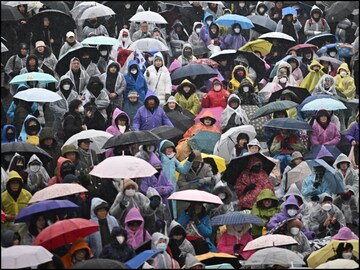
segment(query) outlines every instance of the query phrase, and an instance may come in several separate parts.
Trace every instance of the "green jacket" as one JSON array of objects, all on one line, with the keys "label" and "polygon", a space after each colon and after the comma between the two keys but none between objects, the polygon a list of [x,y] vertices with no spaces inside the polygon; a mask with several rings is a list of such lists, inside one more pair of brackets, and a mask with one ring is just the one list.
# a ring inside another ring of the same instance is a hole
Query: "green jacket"
[{"label": "green jacket", "polygon": [[[182,83],[178,86],[177,91],[175,95],[176,102],[184,109],[186,109],[196,116],[198,115],[201,109],[201,103],[199,98],[196,93],[196,89],[194,84],[193,84],[188,80],[186,79],[182,81]],[[186,85],[190,86],[190,90],[191,96],[187,99],[185,98],[183,94],[184,93],[183,88]]]}]

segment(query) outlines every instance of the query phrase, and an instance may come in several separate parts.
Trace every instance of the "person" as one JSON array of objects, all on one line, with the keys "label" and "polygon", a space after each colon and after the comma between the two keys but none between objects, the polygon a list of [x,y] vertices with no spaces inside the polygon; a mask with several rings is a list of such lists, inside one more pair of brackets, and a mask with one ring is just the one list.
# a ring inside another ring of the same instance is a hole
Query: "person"
[{"label": "person", "polygon": [[38,40],[35,44],[35,49],[33,53],[35,55],[38,57],[39,65],[39,67],[43,69],[45,73],[52,74],[50,75],[55,75],[55,64],[56,66],[58,60],[54,54],[48,46],[42,40]]},{"label": "person", "polygon": [[237,135],[235,147],[232,154],[232,158],[239,157],[244,155],[249,152],[248,151],[249,136],[245,133],[240,133]]},{"label": "person", "polygon": [[109,206],[107,202],[97,197],[93,197],[91,201],[91,207],[90,214],[91,218],[90,220],[98,224],[99,224],[99,231],[93,233],[87,236],[87,241],[92,251],[94,257],[99,258],[102,253],[103,248],[107,245],[111,243],[112,238],[110,233],[119,225],[115,217],[111,216],[109,213]]},{"label": "person", "polygon": [[237,90],[239,90],[242,83],[243,83],[242,79],[247,79],[250,84],[253,85],[253,81],[252,80],[249,76],[249,71],[244,65],[238,64],[240,65],[236,65],[233,70],[231,75],[231,79],[228,85],[228,92],[229,90],[231,94],[232,93]]},{"label": "person", "polygon": [[226,48],[226,47],[223,43],[223,38],[220,34],[220,29],[218,25],[216,23],[212,22],[207,30],[204,26],[201,29],[200,33],[200,37],[204,42],[207,47],[211,52],[212,54],[216,52],[221,51],[221,48]]},{"label": "person", "polygon": [[101,75],[101,73],[97,65],[94,61],[92,56],[91,56],[89,51],[80,51],[79,54],[79,58],[81,66],[82,66],[90,77],[97,76],[97,77]]},{"label": "person", "polygon": [[212,79],[211,87],[210,91],[203,96],[201,102],[202,108],[206,108],[221,107],[224,109],[226,108],[228,99],[230,95],[230,93],[224,88],[222,83],[218,77],[214,77],[216,78]]},{"label": "person", "polygon": [[134,249],[138,248],[139,247],[144,243],[147,241],[152,239],[151,235],[149,233],[144,227],[144,221],[143,217],[140,213],[138,208],[134,207],[130,209],[126,215],[124,222],[125,226],[125,230],[127,231],[128,236],[127,243]]},{"label": "person", "polygon": [[183,140],[187,140],[197,133],[198,131],[202,130],[216,133],[220,133],[220,132],[219,128],[215,125],[216,121],[217,121],[213,114],[210,110],[206,110],[202,115],[200,119],[200,123],[195,124],[191,127],[184,133],[182,141]]},{"label": "person", "polygon": [[127,49],[133,42],[129,34],[129,30],[125,28],[122,28],[119,33],[118,38],[119,42],[120,42],[119,46],[117,50],[119,50],[121,48]]},{"label": "person", "polygon": [[276,23],[282,19],[282,10],[284,7],[284,1],[275,1],[275,6],[272,7],[269,11],[269,15],[270,19],[274,20]]},{"label": "person", "polygon": [[[185,43],[183,46],[182,53],[177,59],[182,66],[184,66],[198,59],[193,55],[193,48],[191,44],[189,43]],[[201,39],[201,36],[200,37]]]},{"label": "person", "polygon": [[123,111],[127,113],[130,119],[130,123],[133,123],[133,120],[137,111],[143,104],[144,103],[139,100],[139,94],[136,92],[138,91],[130,91],[128,94],[128,100],[123,103]]},{"label": "person", "polygon": [[124,102],[125,102],[129,101],[127,97],[130,91],[135,91],[137,92],[139,96],[139,101],[144,102],[148,89],[147,83],[145,78],[139,66],[135,60],[131,60],[128,64],[128,73],[124,74],[124,77],[126,81],[126,87],[124,93]]},{"label": "person", "polygon": [[176,19],[172,25],[172,29],[169,36],[171,40],[177,40],[188,41],[189,37],[189,35],[185,28],[184,27],[183,23],[178,19],[177,20]]},{"label": "person", "polygon": [[251,234],[254,239],[260,237],[263,233],[263,231],[266,231],[266,226],[270,219],[276,214],[280,212],[280,204],[274,193],[271,189],[265,189],[262,190],[256,198],[256,201],[252,207],[251,214],[260,217],[264,223],[264,226],[252,224]]},{"label": "person", "polygon": [[63,125],[64,138],[64,142],[65,142],[72,136],[82,131],[83,130],[87,129],[85,125],[83,123],[83,117],[82,117],[84,110],[84,108],[80,99],[75,99],[71,101],[69,105],[69,109],[67,113],[65,113],[62,125]]},{"label": "person", "polygon": [[[309,72],[304,78],[302,82],[300,83],[299,87],[305,88],[311,93],[313,91],[320,79],[325,73],[322,71],[323,67],[317,60],[313,59],[310,64],[308,68]],[[304,58],[303,56],[303,60],[304,62]]]},{"label": "person", "polygon": [[336,172],[340,177],[344,183],[345,186],[348,186],[352,188],[354,194],[352,195],[358,194],[359,190],[359,176],[357,172],[355,171],[353,166],[351,163],[350,159],[343,153],[341,153],[336,159],[334,162],[333,167],[335,168]]},{"label": "person", "polygon": [[[284,85],[285,86],[280,88],[280,89],[284,88],[289,85],[292,86],[297,86],[296,81],[293,75],[292,76],[293,69],[291,64],[286,61],[281,61],[278,66],[277,72],[275,77],[274,77],[272,82],[279,84],[280,84],[280,86]],[[285,78],[288,80],[286,81],[283,79],[281,81],[281,78]]]},{"label": "person", "polygon": [[[182,19],[184,26],[188,33],[190,33],[192,29],[195,22],[201,22],[204,16],[204,10],[202,6],[200,1],[193,1],[190,5],[192,6],[186,6],[182,8],[179,9],[180,17]],[[182,18],[186,18],[185,20]]]},{"label": "person", "polygon": [[[40,68],[39,64],[39,60],[37,56],[33,54],[31,54],[27,57],[26,62],[26,66],[24,67],[20,70],[20,74],[23,74],[33,72],[44,72],[43,69]],[[28,82],[27,82],[28,84],[30,83]]]},{"label": "person", "polygon": [[90,148],[90,143],[93,142],[92,140],[88,138],[85,138],[77,141],[79,156],[79,160],[85,163],[89,169],[94,168],[92,167],[98,164],[99,164],[99,159],[96,153],[96,151]]},{"label": "person", "polygon": [[340,141],[340,134],[335,124],[331,122],[331,117],[328,111],[324,109],[319,109],[316,113],[314,124],[312,125],[313,131],[310,138],[311,140],[311,144],[314,145],[337,145]]},{"label": "person", "polygon": [[277,22],[277,26],[275,32],[280,32],[286,34],[290,36],[294,39],[296,43],[298,43],[299,37],[298,33],[302,27],[301,23],[300,22],[297,18],[297,13],[296,15],[289,13],[285,12],[287,13],[282,13],[282,19],[281,19]]},{"label": "person", "polygon": [[82,65],[79,58],[75,57],[74,57],[70,60],[70,64],[69,69],[65,74],[66,75],[72,80],[74,84],[74,88],[73,90],[77,92],[79,96],[80,95],[82,94],[86,87],[90,78],[90,76]]},{"label": "person", "polygon": [[205,264],[204,264],[200,261],[193,255],[189,253],[187,253],[185,259],[185,269],[204,269],[206,268]]},{"label": "person", "polygon": [[92,255],[92,250],[84,239],[84,238],[80,237],[75,241],[73,242],[70,249],[65,255],[61,257],[65,269],[68,269],[80,262],[91,259]]},{"label": "person", "polygon": [[133,248],[127,241],[128,237],[128,233],[127,232],[123,227],[124,226],[116,226],[111,230],[110,237],[110,243],[104,246],[99,257],[100,258],[105,259],[109,259],[114,260],[125,263],[127,261],[133,258],[136,254]]},{"label": "person", "polygon": [[[258,1],[254,10],[252,14],[252,15],[256,15],[263,16],[267,18],[269,18],[269,17],[268,13],[269,9],[266,4],[262,1]],[[261,33],[258,32],[253,28],[254,29],[250,29],[249,41],[252,41],[258,39],[261,34]]]},{"label": "person", "polygon": [[190,80],[184,79],[181,83],[177,88],[175,96],[175,99],[179,106],[183,108],[184,109],[189,110],[195,117],[199,114],[201,108],[201,104],[198,96],[196,93],[196,88],[194,84],[189,81]]},{"label": "person", "polygon": [[207,48],[204,41],[200,38],[200,32],[203,25],[200,21],[195,21],[193,25],[192,33],[190,35],[187,41],[191,46],[192,48],[206,50]]},{"label": "person", "polygon": [[75,167],[75,176],[79,177],[79,179],[83,176],[88,174],[90,170],[86,163],[83,162],[80,158],[79,152],[76,146],[72,144],[68,144],[70,145],[64,145],[61,150],[61,156],[72,161]]},{"label": "person", "polygon": [[231,32],[225,36],[225,37],[221,46],[220,46],[222,50],[227,49],[233,49],[237,50],[238,49],[247,43],[247,40],[243,37],[241,33],[242,29],[239,23],[235,23],[231,25]]},{"label": "person", "polygon": [[356,194],[352,186],[347,185],[342,193],[338,194],[335,198],[333,203],[343,212],[347,226],[351,227],[352,226],[359,226],[359,213],[357,209],[357,200],[355,196],[355,194]]},{"label": "person", "polygon": [[152,250],[161,250],[159,251],[161,252],[154,256],[153,260],[152,265],[155,269],[180,269],[179,263],[171,257],[167,251],[168,244],[169,242],[169,238],[165,235],[161,233],[157,232],[156,232],[152,234],[151,247]]},{"label": "person", "polygon": [[311,94],[313,95],[326,94],[332,96],[336,96],[337,94],[335,87],[335,80],[333,76],[326,74],[324,74],[320,79]]},{"label": "person", "polygon": [[221,200],[224,203],[216,207],[216,206],[212,205],[207,205],[206,208],[208,213],[211,218],[220,215],[229,213],[234,211],[234,208],[232,203],[233,199],[233,193],[229,186],[228,186],[226,182],[224,182],[221,180],[219,180],[214,187],[212,191],[213,194],[218,196]]},{"label": "person", "polygon": [[127,114],[127,113],[123,111],[116,107],[111,118],[112,123],[111,125],[107,127],[106,132],[107,132],[113,135],[117,135],[122,134],[126,132],[131,130],[131,125],[130,118]]},{"label": "person", "polygon": [[144,21],[140,23],[140,29],[133,33],[132,37],[131,37],[133,42],[134,42],[140,39],[146,38],[150,38],[151,36],[151,34],[148,29],[148,23],[145,21]]},{"label": "person", "polygon": [[59,157],[57,161],[56,174],[52,177],[48,183],[48,186],[52,185],[56,183],[63,183],[63,180],[66,175],[71,174],[75,175],[75,167],[73,163],[70,159],[65,158],[61,156],[62,157]]},{"label": "person", "polygon": [[330,33],[330,27],[327,22],[323,17],[322,19],[323,12],[318,6],[314,5],[313,5],[310,12],[310,17],[306,22],[304,28],[304,35],[305,33],[307,39],[309,39],[317,35],[321,34]]},{"label": "person", "polygon": [[[99,58],[97,62],[97,67],[99,70],[101,74],[106,73],[107,71],[108,66],[113,62],[119,64],[114,60],[117,58],[114,58],[110,55],[111,51],[111,45],[97,45],[97,49],[100,54]],[[120,64],[119,66],[119,71],[120,69]],[[100,74],[99,77],[101,76]]]},{"label": "person", "polygon": [[320,64],[322,64],[324,68],[323,69],[324,73],[333,76],[331,77],[335,77],[337,75],[337,71],[333,66],[333,65],[330,61],[320,60]]},{"label": "person", "polygon": [[59,59],[68,52],[68,51],[76,48],[81,47],[81,43],[77,41],[77,40],[75,36],[74,32],[70,31],[68,31],[65,36],[65,41],[61,48],[60,49],[59,55],[58,57]]},{"label": "person", "polygon": [[345,135],[345,138],[350,145],[354,147],[355,164],[359,164],[358,160],[359,148],[359,113],[357,112],[356,116],[356,120],[354,123],[350,124],[348,130]]},{"label": "person", "polygon": [[242,105],[255,105],[259,107],[261,107],[264,101],[263,100],[256,92],[255,94],[254,86],[251,80],[252,79],[243,78],[245,79],[242,79],[240,84],[237,89],[234,88],[235,91],[233,93],[237,95],[240,99]]},{"label": "person", "polygon": [[325,192],[325,193],[332,194],[332,190],[331,188],[333,184],[332,182],[328,180],[329,175],[327,174],[331,173],[327,171],[323,166],[319,165],[313,167],[313,171],[311,175],[304,179],[301,190],[302,195],[305,197],[309,197],[317,195],[319,195]]},{"label": "person", "polygon": [[12,230],[8,230],[6,229],[3,231],[2,229],[1,242],[1,246],[2,248],[6,248],[17,245],[20,245],[21,241],[21,237],[19,233]]},{"label": "person", "polygon": [[4,125],[2,128],[1,139],[1,143],[17,142],[16,133],[16,129],[14,125],[8,124],[9,125]]},{"label": "person", "polygon": [[24,245],[33,245],[33,243],[40,232],[47,227],[48,227],[47,221],[44,215],[40,214],[35,214],[37,215],[33,215],[30,220],[28,230],[24,237],[23,242]]},{"label": "person", "polygon": [[[26,169],[26,161],[25,156],[18,154],[20,153],[15,153],[11,158],[6,172],[8,173],[13,170],[17,172],[22,178],[24,182],[24,186],[28,191],[29,187],[27,185],[27,178],[28,174],[25,169]],[[6,180],[5,178],[4,181]]]},{"label": "person", "polygon": [[84,39],[88,37],[95,36],[109,36],[109,34],[106,28],[100,21],[101,20],[96,17],[92,17],[86,20],[85,21],[84,26],[82,30],[82,34],[83,38]]},{"label": "person", "polygon": [[48,183],[50,179],[50,177],[47,172],[43,165],[42,161],[40,160],[36,154],[33,154],[30,158],[27,164],[27,169],[25,170],[28,173],[27,184],[32,194],[48,186]]},{"label": "person", "polygon": [[346,223],[344,215],[338,207],[333,204],[333,200],[330,194],[326,193],[319,194],[319,199],[320,197],[319,203],[315,208],[310,214],[309,222],[308,226],[310,230],[314,231],[316,235],[316,238],[322,238],[326,236],[333,236],[338,232],[340,228],[346,226]]},{"label": "person", "polygon": [[348,100],[351,100],[355,98],[355,90],[356,88],[354,78],[352,77],[347,63],[342,63],[337,70],[337,74],[335,77],[335,89],[341,93],[345,95]]},{"label": "person", "polygon": [[335,251],[336,255],[328,259],[328,261],[334,260],[337,259],[353,260],[353,261],[357,262],[359,261],[357,257],[354,254],[354,247],[352,243],[350,243],[342,242],[341,244],[340,242]]},{"label": "person", "polygon": [[18,136],[18,141],[23,142],[27,142],[35,145],[39,145],[39,135],[41,131],[42,127],[38,119],[34,116],[30,114],[25,118],[25,119],[22,126],[19,137]]}]

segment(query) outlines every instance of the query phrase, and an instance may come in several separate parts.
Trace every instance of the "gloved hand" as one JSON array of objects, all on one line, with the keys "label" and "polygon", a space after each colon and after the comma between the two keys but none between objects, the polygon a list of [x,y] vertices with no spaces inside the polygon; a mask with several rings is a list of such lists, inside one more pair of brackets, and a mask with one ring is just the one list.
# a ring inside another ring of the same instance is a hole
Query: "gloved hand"
[{"label": "gloved hand", "polygon": [[127,208],[129,205],[129,201],[125,199],[124,199],[122,200],[121,200],[119,204],[121,209],[123,210]]},{"label": "gloved hand", "polygon": [[320,182],[314,182],[313,186],[316,188],[318,188],[320,186]]},{"label": "gloved hand", "polygon": [[193,161],[195,157],[195,153],[193,151],[189,154],[188,159],[188,161],[192,162]]},{"label": "gloved hand", "polygon": [[245,187],[247,188],[245,188],[243,193],[247,193],[252,190],[255,189],[256,185],[257,184],[253,183],[248,186]]},{"label": "gloved hand", "polygon": [[160,204],[160,198],[157,196],[153,196],[150,200],[150,206],[154,211]]}]

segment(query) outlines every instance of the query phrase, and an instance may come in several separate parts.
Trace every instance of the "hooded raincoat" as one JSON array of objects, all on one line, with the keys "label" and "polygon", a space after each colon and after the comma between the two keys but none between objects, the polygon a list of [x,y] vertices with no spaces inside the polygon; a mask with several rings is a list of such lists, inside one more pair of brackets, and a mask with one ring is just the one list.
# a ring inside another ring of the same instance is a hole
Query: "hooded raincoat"
[{"label": "hooded raincoat", "polygon": [[[130,209],[130,210],[127,214],[124,221],[125,223],[125,230],[127,231],[128,235],[127,243],[129,244],[135,249],[140,246],[146,241],[152,239],[151,234],[150,236],[149,232],[144,229],[144,220],[138,209],[134,207]],[[130,222],[131,221],[141,221],[141,225],[139,227],[135,232],[131,230],[128,226],[128,222]]]},{"label": "hooded raincoat", "polygon": [[[129,72],[124,75],[126,82],[126,87],[124,93],[124,102],[128,102],[128,95],[130,91],[134,91],[135,90],[139,95],[139,97],[140,101],[144,102],[147,93],[148,87],[146,80],[139,66],[135,60],[131,60],[128,64],[128,71]],[[137,69],[137,73],[134,77],[130,72],[130,67],[134,65]]]},{"label": "hooded raincoat", "polygon": [[131,126],[131,122],[129,117],[127,113],[123,111],[118,108],[114,108],[116,109],[113,111],[112,119],[112,123],[108,128],[107,126],[106,132],[107,132],[115,136],[121,134],[123,134],[122,133],[116,123],[116,121],[119,116],[123,116],[127,118],[127,122],[125,125],[126,127],[125,132],[128,131]]},{"label": "hooded raincoat", "polygon": [[[177,92],[175,95],[176,102],[183,108],[188,110],[193,114],[196,116],[198,115],[201,109],[201,104],[199,98],[196,93],[196,89],[195,85],[190,82],[190,81],[186,79],[182,81],[182,82],[177,88]],[[185,93],[183,89],[185,85],[189,86],[190,87],[189,94]]]},{"label": "hooded raincoat", "polygon": [[[351,100],[355,98],[355,89],[356,91],[355,81],[353,77],[352,76],[347,63],[342,63],[337,70],[337,74],[335,77],[335,88],[347,97],[348,100]],[[341,70],[345,70],[347,74],[343,77],[340,74]]]},{"label": "hooded raincoat", "polygon": [[[225,127],[228,131],[228,129],[233,127],[242,125],[249,124],[249,120],[245,110],[244,111],[241,107],[241,101],[237,94],[231,94],[229,98],[228,97],[227,105],[221,116],[221,120],[220,127],[224,134],[224,131]],[[236,101],[240,104],[239,105],[236,109],[233,109],[230,105],[232,101]]]},{"label": "hooded raincoat", "polygon": [[[311,94],[320,79],[325,73],[322,71],[323,67],[318,61],[314,59],[311,63],[308,69],[309,69],[309,72],[300,84],[299,87],[306,88]],[[319,71],[315,72],[313,68],[314,66],[318,66],[320,67]]]},{"label": "hooded raincoat", "polygon": [[[230,94],[225,88],[224,88],[222,83],[218,77],[217,77],[212,80],[211,88],[209,92],[203,96],[201,103],[202,107],[202,108],[206,108],[221,107],[225,109],[227,105],[227,101]],[[215,91],[214,88],[214,83],[217,82],[221,84],[221,88],[219,91]]]},{"label": "hooded raincoat", "polygon": [[[247,79],[253,86],[253,82],[252,80],[249,76],[249,72],[247,68],[245,66],[241,65],[236,65],[233,70],[231,75],[231,79],[228,86],[228,90],[232,93],[240,88],[240,83],[243,79]],[[244,70],[244,75],[243,77],[239,77],[238,73],[240,70]]]}]

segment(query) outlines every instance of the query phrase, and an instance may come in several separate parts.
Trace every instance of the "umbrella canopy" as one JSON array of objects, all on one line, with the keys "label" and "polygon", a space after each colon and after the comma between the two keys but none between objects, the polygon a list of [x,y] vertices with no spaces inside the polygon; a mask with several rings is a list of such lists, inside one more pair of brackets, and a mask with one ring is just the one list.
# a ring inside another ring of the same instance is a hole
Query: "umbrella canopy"
[{"label": "umbrella canopy", "polygon": [[249,137],[249,141],[253,140],[256,136],[256,132],[255,128],[251,125],[242,125],[240,126],[231,128],[221,135],[220,139],[216,146],[214,148],[214,154],[218,155],[224,158],[227,165],[229,163],[231,159],[231,155],[237,142],[236,141],[238,134],[242,133],[246,133]]},{"label": "umbrella canopy", "polygon": [[[240,56],[244,57],[248,60],[249,66],[253,68],[255,70],[256,74],[256,81],[260,81],[262,78],[266,77],[266,71],[265,62],[252,52],[238,50],[236,53],[236,57],[238,56]],[[235,57],[234,63],[235,62],[236,64],[237,61]]]},{"label": "umbrella canopy", "polygon": [[249,29],[254,27],[254,25],[250,19],[246,17],[240,15],[234,14],[228,14],[221,16],[214,21],[214,23],[224,26],[228,26],[229,27],[236,23],[240,24],[241,28],[244,29]]},{"label": "umbrella canopy", "polygon": [[[210,164],[212,167],[213,169],[216,165],[216,168],[217,172],[221,173],[226,170],[226,166],[224,158],[221,157],[216,155],[211,154],[201,153],[201,157],[203,158],[204,162]],[[214,168],[213,171],[214,173]],[[215,172],[214,175],[216,174]]]},{"label": "umbrella canopy", "polygon": [[252,125],[255,129],[257,133],[258,137],[262,138],[264,129],[264,125],[270,118],[270,116],[266,116],[260,117],[256,119],[252,119],[252,118],[254,114],[259,108],[257,105],[241,105],[241,108],[245,111],[247,115],[250,120],[249,125]]},{"label": "umbrella canopy", "polygon": [[70,268],[73,269],[128,269],[126,265],[120,261],[109,259],[96,258],[92,258],[92,259],[79,262]]},{"label": "umbrella canopy", "polygon": [[246,17],[251,20],[255,28],[254,30],[259,33],[262,34],[264,34],[270,32],[275,32],[277,25],[277,23],[271,19],[267,17],[258,15],[251,15]]},{"label": "umbrella canopy", "polygon": [[330,156],[334,158],[335,160],[341,153],[341,151],[335,146],[337,145],[313,145],[310,151],[304,155],[304,159],[306,160],[310,160],[318,158],[321,158],[326,156]]},{"label": "umbrella canopy", "polygon": [[293,264],[300,265],[304,265],[305,263],[296,253],[290,250],[283,248],[273,247],[269,247],[271,248],[265,248],[257,251],[251,255],[249,259],[245,262],[245,265],[262,265],[267,264],[274,265],[272,264],[285,265],[289,265]]},{"label": "umbrella canopy", "polygon": [[286,90],[292,91],[297,97],[297,101],[299,104],[303,102],[307,97],[311,96],[311,95],[307,89],[305,88],[290,86],[286,86],[286,87],[282,89],[271,94],[271,95],[269,99],[269,103],[270,103],[279,99],[280,99],[282,93]]},{"label": "umbrella canopy", "polygon": [[218,141],[220,138],[221,134],[216,132],[212,132],[200,130],[193,136],[188,140],[188,145],[189,145],[191,149],[198,150],[201,152],[209,154],[213,154],[213,152],[215,145]]},{"label": "umbrella canopy", "polygon": [[291,15],[289,14],[293,15],[297,15],[297,13],[296,9],[295,9],[291,7],[285,7],[287,8],[283,8],[281,14],[282,12],[282,16]]},{"label": "umbrella canopy", "polygon": [[62,147],[62,149],[67,145],[75,145],[77,148],[78,142],[78,140],[89,139],[91,140],[90,144],[90,148],[96,152],[97,154],[101,154],[106,150],[102,148],[104,145],[113,135],[107,132],[99,130],[91,129],[89,130],[84,130],[71,136],[64,144]]},{"label": "umbrella canopy", "polygon": [[138,269],[143,263],[152,258],[161,252],[160,250],[145,250],[126,262],[125,263],[128,268],[133,269]]},{"label": "umbrella canopy", "polygon": [[296,42],[292,36],[291,38],[291,36],[281,32],[271,32],[263,34],[258,38],[268,40],[277,39],[281,42],[282,41],[287,41]]},{"label": "umbrella canopy", "polygon": [[175,70],[171,75],[171,79],[173,84],[177,85],[182,83],[181,82],[185,79],[189,79],[194,76],[198,76],[197,79],[199,79],[206,80],[214,77],[217,76],[217,72],[212,68],[205,64],[193,64],[191,63]]},{"label": "umbrella canopy", "polygon": [[293,50],[298,51],[300,51],[307,48],[313,49],[315,51],[319,50],[317,49],[319,48],[315,45],[308,43],[310,44],[298,44],[288,49],[286,53],[287,54],[291,51]]},{"label": "umbrella canopy", "polygon": [[339,244],[342,243],[351,243],[353,246],[353,252],[352,250],[353,255],[359,259],[359,240],[348,240],[344,241],[340,240],[331,240],[329,243],[320,249],[312,252],[309,256],[307,260],[307,263],[309,267],[314,268],[328,261],[328,259],[336,255],[337,255],[336,250]]},{"label": "umbrella canopy", "polygon": [[104,149],[113,148],[113,147],[130,145],[137,144],[142,144],[158,142],[162,138],[148,130],[142,130],[140,131],[131,131],[111,137],[107,141],[103,146]]},{"label": "umbrella canopy", "polygon": [[17,269],[35,267],[39,265],[52,260],[53,254],[45,248],[41,246],[25,245],[14,245],[7,248],[1,248],[1,269]]},{"label": "umbrella canopy", "polygon": [[66,1],[42,1],[42,2],[47,8],[52,9],[58,10],[63,12],[67,14],[70,14],[70,10],[68,5],[64,2]]},{"label": "umbrella canopy", "polygon": [[81,42],[82,44],[95,45],[119,45],[120,43],[118,39],[110,37],[104,36],[93,36],[85,39]]},{"label": "umbrella canopy", "polygon": [[78,18],[78,20],[85,20],[94,17],[100,17],[116,15],[116,13],[110,8],[104,5],[95,5],[97,6],[92,6],[86,9]]},{"label": "umbrella canopy", "polygon": [[260,217],[251,214],[247,214],[237,211],[233,212],[230,212],[226,214],[216,216],[211,219],[211,224],[212,226],[228,224],[249,224],[264,225],[264,223]]},{"label": "umbrella canopy", "polygon": [[195,116],[191,113],[189,111],[189,114],[185,114],[176,110],[172,110],[174,111],[166,112],[166,114],[175,127],[179,129],[184,133],[192,126],[195,124],[195,119],[194,121]]},{"label": "umbrella canopy", "polygon": [[328,23],[334,23],[339,22],[347,18],[348,15],[352,14],[353,10],[357,8],[359,8],[359,3],[356,1],[347,1],[343,2],[339,1],[337,1],[331,5],[326,11],[325,19],[326,19]]},{"label": "umbrella canopy", "polygon": [[210,111],[214,116],[215,120],[216,118],[216,123],[213,125],[216,125],[220,130],[221,115],[224,109],[225,108],[219,107],[214,107],[210,108],[203,108],[200,112],[195,118],[195,124],[202,122],[200,120],[206,111]]},{"label": "umbrella canopy", "polygon": [[89,191],[81,185],[76,183],[63,183],[59,184],[54,184],[38,191],[35,193],[29,201],[29,204],[61,197],[84,192],[85,192]]},{"label": "umbrella canopy", "polygon": [[266,40],[260,39],[256,39],[258,40],[251,41],[239,48],[240,51],[244,51],[253,52],[257,51],[261,52],[262,55],[265,56],[270,53],[272,46],[272,44]]},{"label": "umbrella canopy", "polygon": [[2,1],[2,3],[0,4],[5,5],[13,7],[17,7],[19,5],[30,5],[35,1]]},{"label": "umbrella canopy", "polygon": [[191,62],[194,64],[205,64],[213,68],[217,68],[219,65],[219,63],[218,63],[212,59],[208,58],[201,58],[199,59],[198,59],[194,61]]},{"label": "umbrella canopy", "polygon": [[183,7],[192,7],[192,5],[188,2],[190,1],[157,1],[161,4],[172,6]]},{"label": "umbrella canopy", "polygon": [[149,177],[153,175],[157,172],[155,168],[146,161],[142,159],[136,157],[124,155],[122,156],[115,156],[107,158],[101,162],[92,169],[89,174],[96,176],[100,178],[134,178]]},{"label": "umbrella canopy", "polygon": [[217,204],[224,204],[218,196],[205,191],[197,190],[184,190],[182,191],[178,191],[171,194],[168,198],[170,200],[175,200],[191,202],[199,202]]},{"label": "umbrella canopy", "polygon": [[331,63],[332,67],[337,70],[342,63],[341,61],[335,58],[323,55],[324,56],[319,57],[316,59],[319,63],[321,61],[326,61]]},{"label": "umbrella canopy", "polygon": [[236,55],[236,50],[232,49],[226,49],[224,50],[218,51],[212,54],[209,58],[214,60],[215,61],[220,61],[220,59],[229,58],[229,59]]},{"label": "umbrella canopy", "polygon": [[305,41],[304,43],[307,44],[309,43],[315,45],[319,48],[320,48],[326,44],[336,43],[337,40],[336,39],[335,35],[328,33],[324,34],[322,34],[314,36]]},{"label": "umbrella canopy", "polygon": [[158,136],[162,139],[166,139],[170,140],[181,136],[185,133],[183,131],[175,127],[172,127],[165,125],[151,129],[150,131],[154,134]]},{"label": "umbrella canopy", "polygon": [[16,84],[25,83],[31,81],[37,81],[41,83],[52,83],[57,82],[57,79],[55,78],[51,75],[46,73],[38,72],[28,72],[30,73],[26,73],[15,76],[9,83],[10,84]]},{"label": "umbrella canopy", "polygon": [[359,264],[353,260],[345,259],[334,259],[336,260],[331,260],[325,263],[323,263],[317,266],[316,269],[357,269],[359,268]]},{"label": "umbrella canopy", "polygon": [[341,102],[337,100],[330,98],[324,98],[320,99],[316,99],[307,103],[302,107],[301,111],[317,111],[321,109],[324,109],[330,111],[347,109],[347,107]]},{"label": "umbrella canopy", "polygon": [[261,107],[253,114],[252,119],[255,119],[260,117],[266,115],[270,114],[274,112],[286,110],[295,107],[299,105],[299,104],[295,102],[287,100],[281,100],[277,101],[271,102]]},{"label": "umbrella canopy", "polygon": [[293,237],[281,234],[268,234],[259,237],[247,243],[244,249],[244,251],[258,249],[266,248],[267,247],[282,246],[286,245],[299,244]]},{"label": "umbrella canopy", "polygon": [[52,91],[42,88],[31,88],[24,91],[20,91],[12,97],[15,98],[23,100],[30,102],[54,102],[62,99],[62,97],[58,94]]},{"label": "umbrella canopy", "polygon": [[307,122],[293,119],[291,118],[276,118],[266,122],[264,126],[267,127],[279,129],[301,130],[305,130],[310,131],[314,130],[312,128]]},{"label": "umbrella canopy", "polygon": [[307,162],[301,162],[301,163],[287,172],[285,177],[286,181],[285,187],[285,191],[287,191],[294,182],[297,186],[300,191],[302,187],[302,182],[309,176],[312,174],[312,171]]},{"label": "umbrella canopy", "polygon": [[47,227],[40,232],[35,239],[33,245],[38,246],[42,246],[50,251],[67,244],[76,241],[80,237],[85,237],[99,230],[99,224],[89,220],[81,218],[73,218],[71,219],[61,220]]},{"label": "umbrella canopy", "polygon": [[1,42],[1,53],[9,51],[7,47]]},{"label": "umbrella canopy", "polygon": [[50,211],[55,212],[56,210],[63,209],[70,209],[79,208],[79,206],[72,202],[68,200],[44,200],[46,201],[41,201],[23,208],[16,217],[15,219],[15,223],[20,222],[26,222],[30,221],[32,216],[37,214],[46,212]]},{"label": "umbrella canopy", "polygon": [[39,147],[29,143],[23,142],[9,142],[11,143],[7,143],[1,144],[1,153],[2,155],[9,154],[13,154],[18,153],[24,156],[27,162],[33,154],[36,154],[44,164],[45,164],[52,160],[54,158],[51,156],[45,151]]},{"label": "umbrella canopy", "polygon": [[79,18],[86,9],[93,6],[105,6],[105,5],[98,3],[94,1],[85,1],[87,2],[82,2],[79,4],[73,7],[70,11],[71,16],[75,19],[73,20],[79,20]]},{"label": "umbrella canopy", "polygon": [[137,50],[135,49],[142,51],[152,51],[150,50],[166,52],[169,51],[169,47],[165,45],[165,44],[158,40],[153,38],[144,38],[137,40],[130,45],[128,49],[131,50]]},{"label": "umbrella canopy", "polygon": [[236,256],[228,254],[229,253],[221,253],[210,252],[195,256],[198,260],[206,265],[211,265],[223,263],[228,263],[234,267],[234,269],[240,269],[241,267],[241,263],[240,265],[239,260]]},{"label": "umbrella canopy", "polygon": [[1,21],[3,22],[10,21],[14,21],[25,20],[24,16],[22,15],[16,7],[5,5],[2,4],[1,7]]},{"label": "umbrella canopy", "polygon": [[164,17],[157,13],[152,11],[143,11],[137,13],[130,18],[129,21],[134,22],[142,22],[144,21],[159,24],[168,24]]}]

